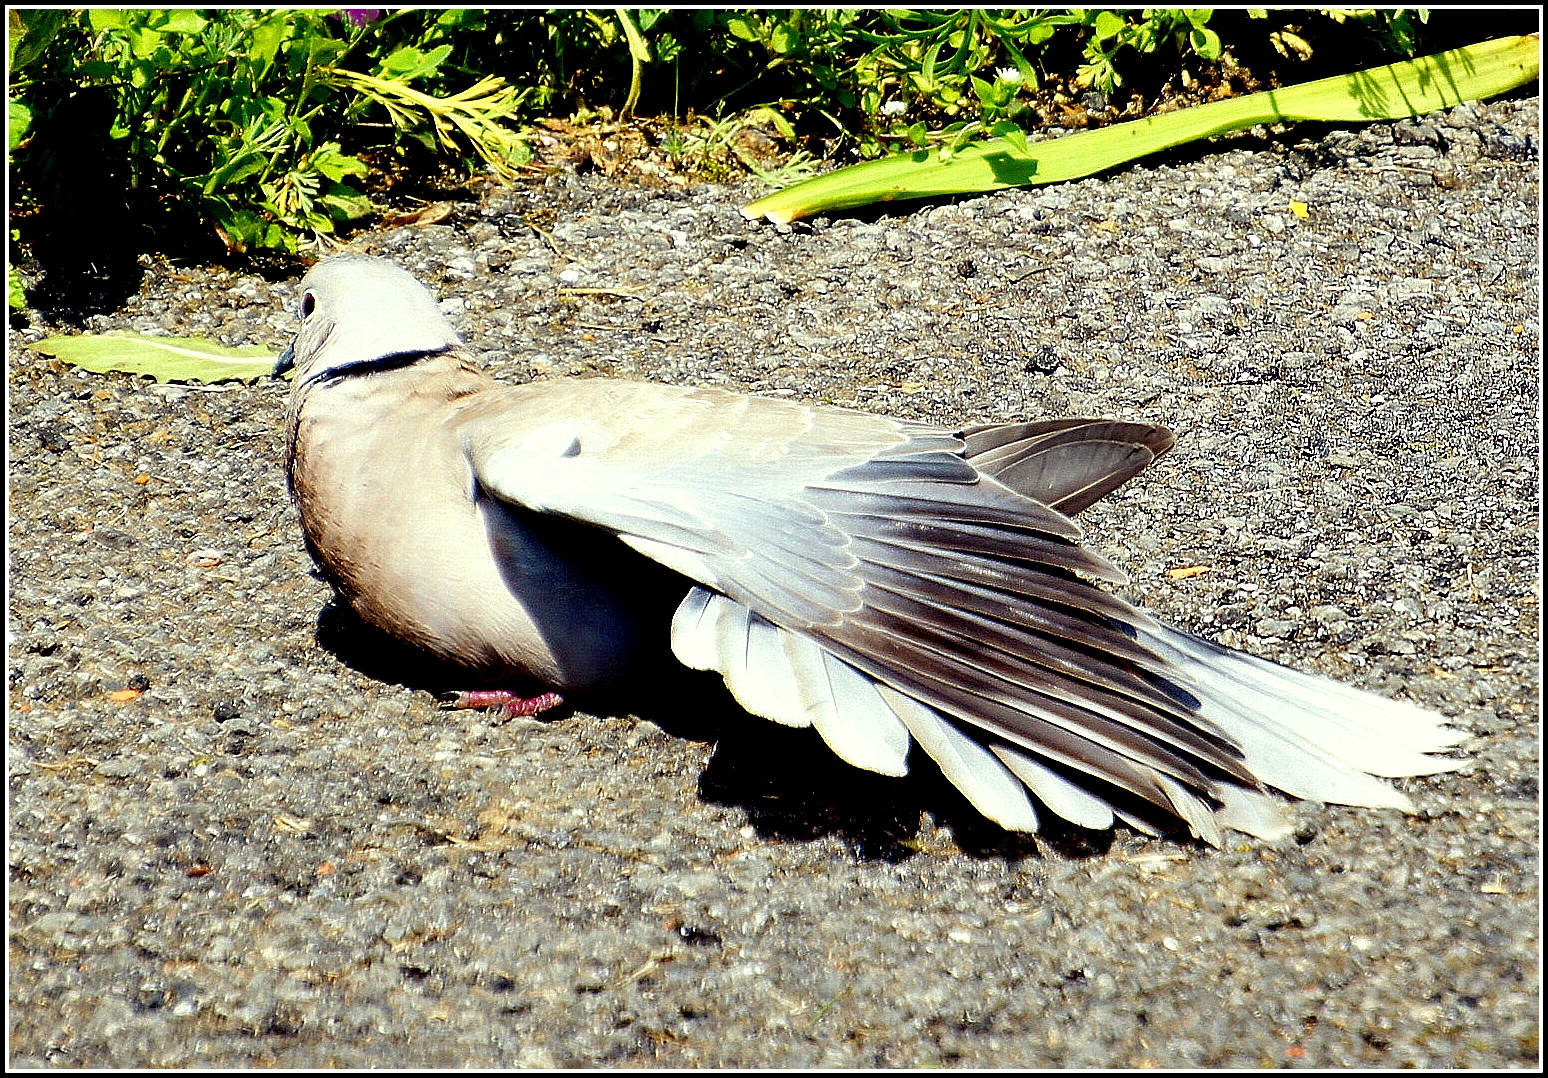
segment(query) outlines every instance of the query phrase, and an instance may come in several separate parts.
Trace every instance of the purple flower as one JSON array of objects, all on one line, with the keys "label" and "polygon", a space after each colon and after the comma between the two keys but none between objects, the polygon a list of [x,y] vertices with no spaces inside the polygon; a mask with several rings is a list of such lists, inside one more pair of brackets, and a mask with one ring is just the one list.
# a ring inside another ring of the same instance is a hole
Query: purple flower
[{"label": "purple flower", "polygon": [[377,20],[381,15],[383,9],[343,9],[343,16],[359,28]]}]

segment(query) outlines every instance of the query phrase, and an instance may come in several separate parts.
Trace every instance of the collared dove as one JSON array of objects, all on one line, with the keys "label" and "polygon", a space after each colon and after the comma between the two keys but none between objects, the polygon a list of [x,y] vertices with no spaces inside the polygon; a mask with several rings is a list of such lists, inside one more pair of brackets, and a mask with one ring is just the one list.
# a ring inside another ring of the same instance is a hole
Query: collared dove
[{"label": "collared dove", "polygon": [[[1109,828],[1116,817],[1150,833],[1172,817],[1217,846],[1224,826],[1272,839],[1290,830],[1268,787],[1305,799],[1413,810],[1405,795],[1376,778],[1441,773],[1460,761],[1435,756],[1466,736],[1433,713],[1279,666],[1166,626],[1092,583],[1126,578],[1082,545],[1072,516],[1128,480],[1174,444],[1168,430],[1129,422],[1066,419],[955,428],[719,390],[600,379],[501,385],[474,364],[428,290],[387,260],[346,254],[318,263],[301,282],[301,329],[276,370],[294,366],[287,466],[310,552],[360,618],[478,676],[565,692],[603,685],[669,632],[671,651],[689,668],[718,671],[746,711],[794,727],[812,726],[839,756],[860,768],[901,776],[914,740],[981,813],[1009,830],[1036,831],[1044,809],[1085,828]],[[632,586],[646,558],[677,574],[676,613],[651,615]]]}]

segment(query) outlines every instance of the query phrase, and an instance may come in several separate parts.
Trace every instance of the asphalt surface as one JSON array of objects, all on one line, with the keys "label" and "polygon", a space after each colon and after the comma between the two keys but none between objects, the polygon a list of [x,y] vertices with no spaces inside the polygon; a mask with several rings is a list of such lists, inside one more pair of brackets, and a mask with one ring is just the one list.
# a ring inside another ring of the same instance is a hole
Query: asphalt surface
[{"label": "asphalt surface", "polygon": [[[1166,619],[1259,654],[1437,709],[1474,734],[1462,772],[1402,782],[1419,814],[1298,804],[1295,838],[1211,848],[1125,830],[1014,838],[981,821],[919,753],[909,779],[870,777],[835,761],[814,735],[742,716],[712,682],[670,679],[539,722],[441,710],[432,691],[448,685],[334,611],[306,556],[282,475],[285,385],[160,386],[129,375],[86,375],[21,347],[67,329],[63,311],[34,311],[9,333],[9,1061],[11,1066],[1536,1066],[1540,1056],[1540,117],[1531,97],[1402,123],[1231,139],[1080,183],[770,227],[738,216],[755,187],[634,187],[569,175],[525,191],[488,189],[441,221],[363,236],[358,248],[395,258],[434,288],[474,349],[507,380],[605,375],[739,388],[956,423],[1074,414],[1138,417],[1177,429],[1178,449],[1085,518],[1091,545],[1133,574],[1126,594]],[[281,347],[294,330],[294,282],[153,264],[138,295],[85,325]]]}]

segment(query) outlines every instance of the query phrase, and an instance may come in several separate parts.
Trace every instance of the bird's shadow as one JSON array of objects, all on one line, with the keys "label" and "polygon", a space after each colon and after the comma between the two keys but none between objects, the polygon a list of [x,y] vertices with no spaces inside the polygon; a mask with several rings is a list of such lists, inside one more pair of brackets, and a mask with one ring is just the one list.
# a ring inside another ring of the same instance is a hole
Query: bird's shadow
[{"label": "bird's shadow", "polygon": [[[923,811],[948,830],[961,852],[980,859],[1079,859],[1104,856],[1114,840],[1113,830],[1093,831],[1069,824],[1048,812],[1040,812],[1041,827],[1036,837],[1007,831],[983,817],[916,746],[907,777],[893,778],[855,768],[834,755],[814,729],[792,729],[748,715],[735,701],[717,674],[687,670],[664,649],[660,660],[640,664],[643,672],[613,690],[569,697],[563,707],[542,717],[562,718],[576,709],[598,715],[629,715],[652,722],[671,736],[714,744],[714,752],[698,778],[698,794],[705,802],[741,808],[764,840],[805,842],[832,835],[842,839],[858,861],[904,862],[923,850]],[[335,599],[318,614],[317,642],[349,667],[372,678],[445,697],[472,688],[466,669],[442,662],[364,622],[345,604]]]}]

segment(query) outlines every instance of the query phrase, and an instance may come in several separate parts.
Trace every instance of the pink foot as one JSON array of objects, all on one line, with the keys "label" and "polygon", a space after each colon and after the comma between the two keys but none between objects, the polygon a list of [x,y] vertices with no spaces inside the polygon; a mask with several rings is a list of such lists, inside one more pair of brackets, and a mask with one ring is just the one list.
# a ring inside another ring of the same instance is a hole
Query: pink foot
[{"label": "pink foot", "polygon": [[507,690],[477,690],[452,693],[451,706],[460,709],[492,708],[505,718],[532,716],[563,704],[563,699],[558,693],[548,692],[532,697],[523,697]]}]

